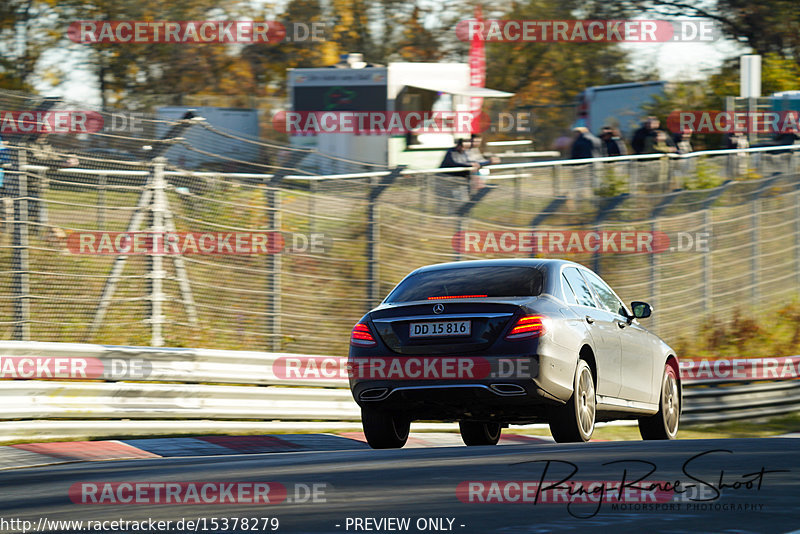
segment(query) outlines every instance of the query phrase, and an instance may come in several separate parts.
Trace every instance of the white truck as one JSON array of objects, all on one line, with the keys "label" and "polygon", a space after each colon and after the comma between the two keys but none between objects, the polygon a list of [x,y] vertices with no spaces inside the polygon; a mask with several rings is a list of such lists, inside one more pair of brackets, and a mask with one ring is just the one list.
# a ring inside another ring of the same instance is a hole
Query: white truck
[{"label": "white truck", "polygon": [[589,87],[579,94],[578,99],[577,119],[573,127],[584,126],[597,136],[604,125],[620,129],[623,138],[627,140],[639,126],[645,114],[641,106],[652,102],[654,96],[664,94],[666,82],[662,81],[645,82],[629,83]]}]

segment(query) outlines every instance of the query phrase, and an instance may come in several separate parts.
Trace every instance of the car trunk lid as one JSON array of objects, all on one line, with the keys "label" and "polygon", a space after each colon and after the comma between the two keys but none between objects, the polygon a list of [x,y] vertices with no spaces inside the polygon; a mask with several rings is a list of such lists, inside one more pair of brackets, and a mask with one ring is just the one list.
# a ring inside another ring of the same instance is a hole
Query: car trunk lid
[{"label": "car trunk lid", "polygon": [[484,350],[493,344],[507,327],[512,318],[520,312],[522,305],[512,302],[461,301],[457,302],[444,302],[412,303],[393,306],[373,311],[370,318],[379,336],[390,349],[400,354],[449,354],[471,352]]}]

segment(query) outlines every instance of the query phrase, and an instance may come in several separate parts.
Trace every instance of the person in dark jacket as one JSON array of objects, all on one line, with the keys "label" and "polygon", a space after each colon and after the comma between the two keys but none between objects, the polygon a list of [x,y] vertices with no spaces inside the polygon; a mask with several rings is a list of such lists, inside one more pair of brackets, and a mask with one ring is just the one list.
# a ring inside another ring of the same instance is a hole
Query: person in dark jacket
[{"label": "person in dark jacket", "polygon": [[589,132],[587,128],[583,127],[578,127],[573,130],[576,136],[571,149],[571,159],[584,159],[600,157],[601,153],[601,144],[600,140]]},{"label": "person in dark jacket", "polygon": [[645,146],[644,153],[649,154],[659,154],[676,153],[677,149],[669,136],[663,130],[654,130],[653,135],[649,135],[645,140]]},{"label": "person in dark jacket", "polygon": [[610,157],[626,155],[627,151],[624,141],[620,137],[619,132],[608,126],[602,128],[600,137],[602,144],[602,155]]},{"label": "person in dark jacket", "polygon": [[635,131],[632,139],[631,146],[636,154],[658,153],[665,152],[676,152],[677,149],[671,136],[659,129],[660,125],[660,121],[654,116],[650,116],[642,123],[642,127]]},{"label": "person in dark jacket", "polygon": [[775,136],[774,141],[774,145],[792,145],[796,144],[799,139],[800,141],[800,134],[794,129],[789,129],[789,130],[782,132]]},{"label": "person in dark jacket", "polygon": [[[475,172],[479,169],[480,164],[471,160],[468,153],[470,141],[462,139],[458,139],[454,147],[448,149],[442,162],[439,168],[468,167],[472,167],[472,171]],[[470,171],[465,171],[453,174],[466,177],[470,177]]]},{"label": "person in dark jacket", "polygon": [[631,140],[631,147],[635,154],[640,154],[644,153],[646,140],[649,136],[654,135],[654,130],[657,129],[660,123],[656,117],[650,116],[643,121],[640,128],[635,131]]}]

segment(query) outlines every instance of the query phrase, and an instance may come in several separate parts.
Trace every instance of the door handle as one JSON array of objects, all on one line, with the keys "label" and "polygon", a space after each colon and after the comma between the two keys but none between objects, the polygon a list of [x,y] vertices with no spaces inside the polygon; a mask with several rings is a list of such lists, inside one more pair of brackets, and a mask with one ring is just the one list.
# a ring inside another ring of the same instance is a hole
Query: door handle
[{"label": "door handle", "polygon": [[586,322],[590,324],[594,323],[595,319],[588,315],[586,315],[585,318]]},{"label": "door handle", "polygon": [[620,329],[624,329],[627,325],[628,324],[622,321],[617,320],[615,321]]}]

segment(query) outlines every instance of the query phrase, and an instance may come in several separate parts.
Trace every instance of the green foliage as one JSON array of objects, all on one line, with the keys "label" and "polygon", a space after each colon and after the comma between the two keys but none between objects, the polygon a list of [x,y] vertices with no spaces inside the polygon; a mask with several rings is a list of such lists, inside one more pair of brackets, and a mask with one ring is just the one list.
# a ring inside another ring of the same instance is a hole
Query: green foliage
[{"label": "green foliage", "polygon": [[715,166],[712,165],[709,161],[704,158],[697,158],[695,165],[695,171],[687,176],[684,180],[682,187],[688,190],[694,190],[709,189],[720,186],[724,182],[724,178]]},{"label": "green foliage", "polygon": [[602,177],[600,187],[595,190],[595,195],[603,197],[615,197],[625,193],[629,192],[628,183],[628,177],[617,172],[614,167],[608,167],[604,169],[604,173]]},{"label": "green foliage", "polygon": [[800,302],[796,299],[770,313],[762,314],[747,314],[738,308],[730,320],[724,321],[716,317],[709,317],[702,324],[699,330],[702,334],[679,338],[674,346],[680,358],[691,359],[715,359],[780,357],[800,354]]}]

